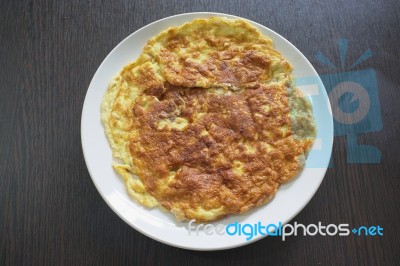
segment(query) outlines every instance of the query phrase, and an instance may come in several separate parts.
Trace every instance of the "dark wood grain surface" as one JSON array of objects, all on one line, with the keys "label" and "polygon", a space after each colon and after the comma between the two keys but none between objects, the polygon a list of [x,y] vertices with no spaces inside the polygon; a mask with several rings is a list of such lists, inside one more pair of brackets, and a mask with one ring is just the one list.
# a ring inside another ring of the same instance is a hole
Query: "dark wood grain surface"
[{"label": "dark wood grain surface", "polygon": [[[295,265],[400,265],[400,232],[399,228],[400,198],[400,87],[400,5],[398,0],[378,1],[214,1],[208,0],[190,1],[14,1],[0,0],[0,265],[176,265],[254,265],[258,264]],[[97,68],[109,52],[125,37],[148,23],[171,15],[195,11],[215,11],[241,16],[263,24],[279,33],[299,48],[321,74],[333,72],[314,58],[318,50],[328,56],[336,65],[340,65],[337,42],[341,37],[348,40],[347,64],[353,62],[370,47],[373,57],[360,64],[356,69],[373,69],[376,73],[381,116],[383,124],[382,130],[359,135],[359,142],[377,147],[382,153],[381,162],[376,164],[347,163],[346,156],[347,143],[345,136],[335,137],[333,155],[334,165],[328,171],[320,188],[311,201],[294,220],[300,223],[346,223],[360,225],[379,225],[384,227],[384,237],[322,237],[292,237],[284,242],[270,236],[248,246],[231,250],[211,252],[198,252],[174,248],[155,241],[141,234],[122,221],[104,202],[93,184],[86,168],[82,153],[80,137],[80,117],[87,88]]]}]

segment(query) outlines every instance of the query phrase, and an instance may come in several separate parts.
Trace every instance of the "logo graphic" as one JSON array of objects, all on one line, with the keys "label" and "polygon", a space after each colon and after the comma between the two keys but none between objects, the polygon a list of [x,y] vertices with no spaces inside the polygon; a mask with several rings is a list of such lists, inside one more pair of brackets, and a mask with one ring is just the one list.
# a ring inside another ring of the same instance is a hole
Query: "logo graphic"
[{"label": "logo graphic", "polygon": [[321,52],[317,52],[316,59],[336,73],[321,75],[320,77],[324,84],[329,96],[334,120],[334,130],[335,136],[347,136],[347,163],[379,163],[381,160],[381,151],[375,146],[358,143],[358,135],[364,133],[377,132],[382,130],[382,122],[379,103],[379,99],[376,72],[372,69],[368,69],[352,71],[342,71],[352,69],[371,57],[373,52],[369,49],[360,56],[349,68],[345,66],[348,43],[347,39],[339,39],[339,46],[341,66],[341,72],[336,72],[338,68]]}]

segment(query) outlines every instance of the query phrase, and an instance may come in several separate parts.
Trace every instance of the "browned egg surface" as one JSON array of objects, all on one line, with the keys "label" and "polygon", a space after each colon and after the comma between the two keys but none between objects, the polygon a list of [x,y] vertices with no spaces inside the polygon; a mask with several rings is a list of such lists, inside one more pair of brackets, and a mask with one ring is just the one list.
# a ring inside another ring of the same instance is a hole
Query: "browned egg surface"
[{"label": "browned egg surface", "polygon": [[102,109],[102,120],[115,157],[123,161],[113,166],[124,178],[131,196],[144,205],[150,207],[160,205],[175,215],[178,220],[212,221],[230,214],[241,213],[272,199],[281,184],[295,177],[303,168],[306,157],[315,137],[315,129],[310,102],[292,85],[290,64],[273,48],[272,42],[244,20],[232,20],[221,18],[210,18],[197,20],[162,32],[147,43],[141,56],[133,63],[125,67],[113,81],[104,98]]}]

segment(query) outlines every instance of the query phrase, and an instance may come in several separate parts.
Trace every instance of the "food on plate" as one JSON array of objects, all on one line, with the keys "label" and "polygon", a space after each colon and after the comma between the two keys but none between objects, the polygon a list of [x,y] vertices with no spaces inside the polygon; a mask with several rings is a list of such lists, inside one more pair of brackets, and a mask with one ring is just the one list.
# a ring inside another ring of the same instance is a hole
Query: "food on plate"
[{"label": "food on plate", "polygon": [[315,138],[316,132],[311,104],[294,85],[291,65],[273,46],[273,42],[245,20],[214,17],[205,19],[198,19],[180,26],[169,28],[148,41],[138,59],[124,67],[112,81],[104,97],[102,105],[102,121],[115,159],[114,168],[124,178],[129,194],[145,207],[159,206],[175,215],[178,220],[212,221],[230,214],[242,213],[266,203],[274,197],[280,185],[294,178],[304,167],[307,155]]}]

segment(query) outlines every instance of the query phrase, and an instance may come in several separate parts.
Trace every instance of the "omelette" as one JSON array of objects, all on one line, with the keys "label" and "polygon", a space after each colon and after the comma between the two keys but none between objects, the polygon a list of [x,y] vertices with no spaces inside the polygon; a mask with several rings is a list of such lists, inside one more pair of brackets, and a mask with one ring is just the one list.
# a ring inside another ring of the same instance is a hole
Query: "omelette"
[{"label": "omelette", "polygon": [[311,104],[294,85],[291,65],[274,47],[272,41],[245,20],[213,17],[205,19],[197,19],[179,26],[169,28],[149,40],[137,60],[125,66],[111,82],[102,102],[102,122],[115,159],[112,167],[124,178],[129,195],[139,203],[149,208],[158,206],[174,215],[178,221],[194,219],[198,222],[208,222],[233,214],[239,214],[266,203],[272,199],[281,185],[297,176],[304,167],[307,156],[315,138],[316,131]]}]

